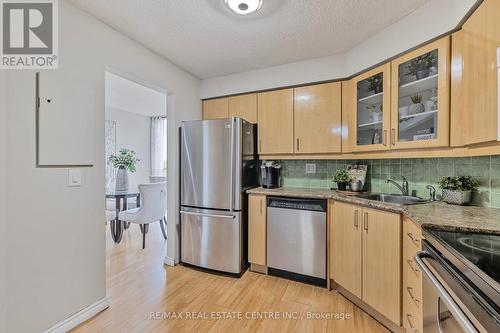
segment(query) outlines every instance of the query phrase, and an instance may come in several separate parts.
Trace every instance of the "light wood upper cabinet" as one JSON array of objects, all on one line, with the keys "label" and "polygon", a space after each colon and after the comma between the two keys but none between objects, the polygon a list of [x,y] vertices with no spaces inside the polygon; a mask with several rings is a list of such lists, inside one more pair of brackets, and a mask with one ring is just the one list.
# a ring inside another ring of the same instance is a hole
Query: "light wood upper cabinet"
[{"label": "light wood upper cabinet", "polygon": [[441,147],[449,146],[450,138],[450,52],[450,37],[448,36],[406,54],[391,62],[391,71],[392,75],[391,86],[391,148],[395,149],[416,148]]},{"label": "light wood upper cabinet", "polygon": [[375,151],[380,151],[389,149],[388,138],[388,133],[390,126],[390,116],[391,112],[390,101],[391,68],[390,64],[385,64],[360,75],[343,84],[343,102],[342,112],[343,124],[342,128],[343,146],[342,151],[346,153],[354,152]]},{"label": "light wood upper cabinet", "polygon": [[499,134],[498,81],[500,77],[497,60],[497,53],[500,46],[500,2],[496,0],[485,0],[466,22],[460,30],[452,35],[451,112],[451,146],[462,146],[498,140]]},{"label": "light wood upper cabinet", "polygon": [[363,208],[363,258],[362,277],[363,285],[362,300],[396,324],[401,325],[401,229],[401,215],[382,211]]},{"label": "light wood upper cabinet", "polygon": [[330,231],[331,269],[330,276],[340,285],[359,298],[361,298],[362,276],[361,229],[362,229],[360,221],[362,213],[362,208],[354,205],[338,202],[334,202],[329,212],[331,224]]},{"label": "light wood upper cabinet", "polygon": [[355,120],[354,115],[356,106],[355,89],[355,83],[353,79],[348,81],[343,81],[342,84],[342,148],[342,153],[352,153],[355,146],[356,139],[355,138]]},{"label": "light wood upper cabinet", "polygon": [[294,153],[334,153],[341,152],[341,82],[330,83],[294,88],[294,132],[295,140]]},{"label": "light wood upper cabinet", "polygon": [[267,92],[258,93],[258,132],[259,144],[258,148],[259,154],[291,154],[294,152],[293,105],[293,89],[284,89]]},{"label": "light wood upper cabinet", "polygon": [[227,118],[229,117],[228,102],[228,98],[216,98],[218,99],[204,100],[203,103],[203,120],[212,119],[216,119]]},{"label": "light wood upper cabinet", "polygon": [[251,123],[256,124],[257,122],[257,93],[249,94],[228,97],[228,101],[229,117],[238,117],[242,118]]},{"label": "light wood upper cabinet", "polygon": [[262,195],[256,195],[253,194],[249,195],[248,210],[248,259],[250,263],[265,266],[266,264],[266,206],[266,196]]}]

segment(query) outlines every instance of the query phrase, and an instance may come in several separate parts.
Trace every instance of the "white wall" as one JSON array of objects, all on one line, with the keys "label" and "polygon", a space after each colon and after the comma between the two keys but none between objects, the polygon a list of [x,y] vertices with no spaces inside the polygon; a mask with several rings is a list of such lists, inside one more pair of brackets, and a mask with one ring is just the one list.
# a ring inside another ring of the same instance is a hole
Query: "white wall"
[{"label": "white wall", "polygon": [[[136,151],[136,157],[141,159],[136,165],[136,173],[129,173],[129,184],[130,188],[137,188],[140,183],[149,183],[149,177],[151,173],[150,143],[151,121],[150,117],[112,108],[106,108],[106,120],[112,120],[116,121],[116,149],[118,154],[120,149],[125,148]],[[166,116],[166,108],[165,113]]]},{"label": "white wall", "polygon": [[[33,71],[0,71],[7,81],[6,104],[4,109],[4,95],[0,100],[1,111],[0,126],[8,123],[8,130],[0,130],[1,135],[6,135],[7,147],[2,144],[5,140],[0,140],[0,166],[5,162],[8,176],[5,186],[1,187],[2,195],[8,195],[0,203],[7,207],[1,221],[3,229],[0,235],[7,234],[1,245],[8,249],[8,256],[0,262],[1,271],[7,275],[3,285],[8,285],[5,297],[0,300],[8,304],[6,319],[0,321],[6,327],[0,327],[1,332],[40,332],[105,297],[105,232],[109,232],[104,226],[104,80],[105,65],[119,70],[163,88],[175,96],[175,102],[169,110],[169,157],[169,195],[169,232],[173,233],[177,219],[176,207],[178,188],[176,180],[179,172],[177,164],[178,144],[177,127],[182,119],[199,119],[201,115],[198,80],[162,58],[154,54],[64,1],[59,1],[60,53],[60,74],[78,76],[79,80],[95,88],[98,94],[98,109],[93,115],[97,124],[82,145],[96,145],[96,167],[83,169],[82,179],[84,184],[79,188],[67,188],[67,169],[35,169],[34,76]],[[171,257],[175,248],[173,236],[168,243]]]},{"label": "white wall", "polygon": [[293,63],[219,77],[201,80],[200,98],[207,98],[225,95],[273,88],[307,83],[348,77],[422,43],[454,29],[477,0],[431,0],[423,6],[354,48],[347,53]]}]

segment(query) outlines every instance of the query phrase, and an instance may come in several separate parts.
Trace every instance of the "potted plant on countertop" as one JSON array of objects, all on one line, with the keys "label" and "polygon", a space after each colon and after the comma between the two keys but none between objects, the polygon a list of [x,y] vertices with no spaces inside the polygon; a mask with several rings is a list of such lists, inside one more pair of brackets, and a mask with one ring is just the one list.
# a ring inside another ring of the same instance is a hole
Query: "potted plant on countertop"
[{"label": "potted plant on countertop", "polygon": [[344,169],[340,169],[335,172],[334,178],[334,182],[338,183],[337,184],[337,189],[341,191],[345,191],[348,183],[351,181],[351,177],[348,172]]},{"label": "potted plant on countertop", "polygon": [[115,189],[117,191],[126,191],[129,189],[128,172],[134,173],[136,170],[136,163],[140,161],[135,155],[135,151],[128,149],[121,149],[118,155],[110,155],[109,160],[113,165],[113,167],[117,169]]},{"label": "potted plant on countertop", "polygon": [[367,89],[369,93],[370,92],[374,92],[374,94],[377,94],[382,92],[383,80],[382,72],[378,74],[368,78],[367,80],[368,84],[369,84]]},{"label": "potted plant on countertop", "polygon": [[442,189],[443,195],[443,201],[451,204],[462,205],[467,204],[471,202],[472,192],[478,189],[478,182],[470,176],[456,176],[454,177],[444,177],[440,180],[439,184]]}]

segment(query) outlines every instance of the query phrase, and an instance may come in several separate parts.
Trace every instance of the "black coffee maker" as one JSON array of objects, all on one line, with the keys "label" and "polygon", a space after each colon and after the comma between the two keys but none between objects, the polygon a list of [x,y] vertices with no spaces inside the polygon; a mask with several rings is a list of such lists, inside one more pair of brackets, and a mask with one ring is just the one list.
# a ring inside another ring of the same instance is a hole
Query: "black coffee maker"
[{"label": "black coffee maker", "polygon": [[264,161],[261,165],[261,186],[264,188],[277,188],[281,186],[281,165],[280,165],[273,161]]}]

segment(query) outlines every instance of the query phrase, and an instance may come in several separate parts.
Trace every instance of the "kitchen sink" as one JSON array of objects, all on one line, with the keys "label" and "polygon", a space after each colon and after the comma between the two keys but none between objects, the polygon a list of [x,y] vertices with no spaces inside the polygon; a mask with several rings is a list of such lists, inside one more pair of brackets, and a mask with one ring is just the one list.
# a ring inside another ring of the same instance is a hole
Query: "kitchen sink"
[{"label": "kitchen sink", "polygon": [[409,205],[420,204],[428,202],[427,200],[417,197],[401,195],[387,194],[360,194],[355,197],[366,199],[370,200],[389,203],[393,204],[404,205]]}]

